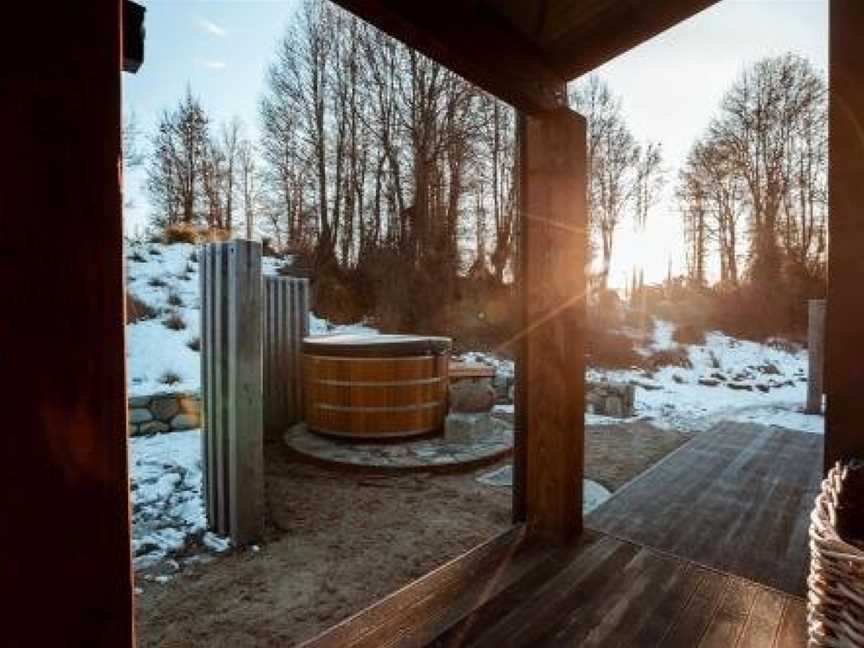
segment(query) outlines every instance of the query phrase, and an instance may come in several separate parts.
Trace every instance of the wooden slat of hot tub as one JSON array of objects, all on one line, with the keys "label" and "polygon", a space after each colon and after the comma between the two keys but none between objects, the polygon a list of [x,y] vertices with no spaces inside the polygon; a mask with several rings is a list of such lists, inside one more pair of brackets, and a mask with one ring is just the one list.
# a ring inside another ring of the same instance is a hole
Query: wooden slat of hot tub
[{"label": "wooden slat of hot tub", "polygon": [[424,378],[422,383],[407,381],[396,381],[377,383],[343,383],[335,384],[323,382],[319,380],[308,382],[306,387],[314,401],[344,406],[398,406],[418,403],[441,402],[446,396],[446,378]]},{"label": "wooden slat of hot tub", "polygon": [[366,411],[362,410],[342,411],[317,408],[308,414],[308,425],[314,430],[327,434],[355,438],[369,438],[411,436],[433,431],[440,427],[443,416],[443,405],[413,410]]},{"label": "wooden slat of hot tub", "polygon": [[304,354],[304,373],[308,382],[312,375],[316,379],[324,379],[357,382],[410,380],[414,379],[447,376],[447,358],[443,356],[419,356],[396,358],[348,358],[318,356]]},{"label": "wooden slat of hot tub", "polygon": [[328,434],[356,438],[366,438],[408,436],[429,432],[441,427],[446,410],[449,360],[448,356],[423,356],[384,358],[317,356],[306,354],[304,358],[304,365],[307,423],[311,429]]}]

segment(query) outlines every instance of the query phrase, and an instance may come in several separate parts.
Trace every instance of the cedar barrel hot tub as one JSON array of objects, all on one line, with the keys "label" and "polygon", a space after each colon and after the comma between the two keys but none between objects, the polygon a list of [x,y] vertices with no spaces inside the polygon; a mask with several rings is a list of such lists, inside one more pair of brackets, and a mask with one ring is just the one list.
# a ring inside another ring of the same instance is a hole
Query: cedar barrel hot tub
[{"label": "cedar barrel hot tub", "polygon": [[450,338],[406,335],[324,335],[304,338],[303,345],[306,420],[309,428],[323,434],[354,438],[404,437],[429,433],[442,427],[447,408],[448,370],[451,346]]}]

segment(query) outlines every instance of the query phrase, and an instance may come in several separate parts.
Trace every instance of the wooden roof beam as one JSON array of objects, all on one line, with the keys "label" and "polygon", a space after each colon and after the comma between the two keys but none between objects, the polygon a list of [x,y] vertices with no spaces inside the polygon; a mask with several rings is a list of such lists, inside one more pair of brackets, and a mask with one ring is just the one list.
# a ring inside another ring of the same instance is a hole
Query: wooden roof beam
[{"label": "wooden roof beam", "polygon": [[505,19],[482,2],[408,2],[404,0],[333,0],[339,5],[462,76],[467,80],[528,114],[552,110],[566,103],[566,79],[556,73],[539,48],[522,35]]},{"label": "wooden roof beam", "polygon": [[715,4],[719,0],[655,0],[648,2],[621,0],[585,24],[575,27],[564,36],[551,43],[544,43],[544,51],[548,52],[547,57],[559,75],[570,80],[588,73],[603,64]]}]

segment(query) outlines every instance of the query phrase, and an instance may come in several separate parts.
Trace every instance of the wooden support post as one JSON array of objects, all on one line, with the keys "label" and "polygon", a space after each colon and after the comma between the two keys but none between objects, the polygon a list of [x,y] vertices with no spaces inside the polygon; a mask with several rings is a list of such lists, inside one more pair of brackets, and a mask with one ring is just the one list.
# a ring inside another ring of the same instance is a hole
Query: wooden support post
[{"label": "wooden support post", "polygon": [[818,414],[822,413],[823,385],[824,352],[825,332],[825,317],[826,307],[825,300],[819,299],[809,300],[808,343],[808,388],[806,408],[806,414]]},{"label": "wooden support post", "polygon": [[4,426],[0,441],[0,574],[4,586],[2,646],[133,646],[133,633],[125,388],[123,247],[121,179],[121,8],[119,0],[96,0],[84,3],[25,3],[7,8],[8,15],[0,23],[0,132],[3,145],[0,168],[4,180],[0,196],[0,365]]},{"label": "wooden support post", "polygon": [[268,276],[264,280],[264,301],[265,305],[263,351],[264,377],[264,430],[268,438],[277,438],[288,426],[303,420],[303,407],[301,347],[302,341],[309,331],[309,280],[305,278]]},{"label": "wooden support post", "polygon": [[259,538],[263,519],[262,348],[262,309],[261,244],[246,239],[203,245],[201,256],[201,348],[203,401],[202,460],[205,497],[209,528],[222,535],[228,535],[237,544],[246,544]]},{"label": "wooden support post", "polygon": [[829,469],[836,460],[864,456],[864,428],[862,424],[862,390],[864,386],[864,347],[861,342],[864,329],[864,299],[861,294],[864,283],[864,149],[864,58],[861,54],[861,35],[864,31],[864,3],[859,0],[831,0],[830,13],[829,202],[829,235],[825,386],[826,397],[825,466]]},{"label": "wooden support post", "polygon": [[584,439],[585,306],[586,221],[586,122],[581,116],[564,108],[521,118],[521,201],[520,250],[522,315],[521,350],[518,375],[521,430],[516,462],[517,500],[513,509],[524,514],[530,533],[564,543],[575,538],[582,530],[582,502]]}]

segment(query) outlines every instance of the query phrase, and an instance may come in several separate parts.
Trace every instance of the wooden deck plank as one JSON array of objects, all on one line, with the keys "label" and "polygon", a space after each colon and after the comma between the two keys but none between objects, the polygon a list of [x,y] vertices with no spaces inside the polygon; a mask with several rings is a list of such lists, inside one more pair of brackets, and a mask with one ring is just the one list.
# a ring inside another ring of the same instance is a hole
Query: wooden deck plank
[{"label": "wooden deck plank", "polygon": [[680,617],[702,580],[711,575],[708,571],[687,562],[681,570],[680,575],[658,599],[657,604],[649,617],[635,632],[630,646],[653,646],[658,645],[674,623]]},{"label": "wooden deck plank", "polygon": [[731,579],[717,613],[712,620],[699,644],[699,648],[726,648],[736,645],[744,630],[759,588],[755,584],[738,579]]},{"label": "wooden deck plank", "polygon": [[[525,646],[535,646],[551,628],[555,626],[561,616],[589,605],[599,598],[599,590],[613,580],[615,574],[634,557],[638,550],[637,546],[606,537],[599,542],[597,551],[582,554],[553,579],[541,586],[528,602],[519,606],[482,634],[470,645],[479,647],[498,648],[502,645]],[[605,551],[600,557],[599,547]]]},{"label": "wooden deck plank", "polygon": [[[502,619],[515,609],[525,605],[535,598],[541,587],[563,571],[575,556],[586,553],[587,547],[593,544],[595,553],[586,559],[595,560],[618,545],[616,540],[587,531],[577,546],[571,549],[555,550],[548,560],[541,563],[532,572],[503,590],[493,599],[485,603],[438,638],[434,645],[439,648],[464,645],[468,642],[474,641],[482,632]],[[604,537],[606,542],[597,544]]]},{"label": "wooden deck plank", "polygon": [[760,589],[756,595],[754,603],[737,648],[764,648],[768,646],[773,646],[778,631],[786,597],[776,592],[766,589]]},{"label": "wooden deck plank", "polygon": [[699,645],[700,640],[711,623],[730,583],[730,579],[726,575],[706,574],[686,606],[659,644],[664,647],[675,648],[691,648]]},{"label": "wooden deck plank", "polygon": [[550,646],[572,645],[597,647],[632,646],[629,635],[646,621],[652,612],[652,603],[656,598],[657,593],[674,582],[684,568],[680,561],[643,548],[615,578],[613,582],[592,597],[591,606],[584,610],[573,610],[557,627],[557,631],[546,639],[543,645]]},{"label": "wooden deck plank", "polygon": [[781,619],[775,644],[776,648],[805,648],[808,642],[806,605],[802,599],[787,598]]},{"label": "wooden deck plank", "polygon": [[590,528],[677,555],[689,560],[797,595],[803,595],[808,561],[807,532],[808,516],[819,487],[821,463],[821,437],[794,431],[752,424],[723,423],[700,435],[619,491],[606,503],[587,517],[587,524]]}]

